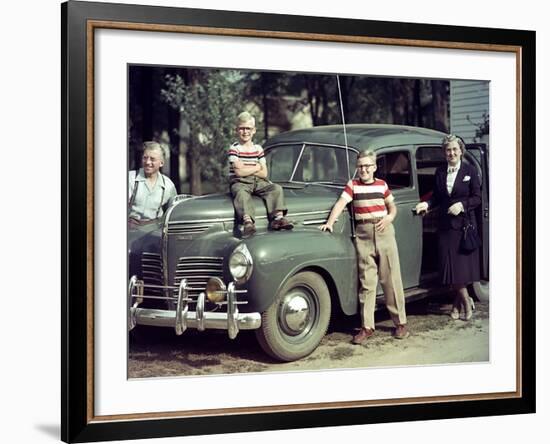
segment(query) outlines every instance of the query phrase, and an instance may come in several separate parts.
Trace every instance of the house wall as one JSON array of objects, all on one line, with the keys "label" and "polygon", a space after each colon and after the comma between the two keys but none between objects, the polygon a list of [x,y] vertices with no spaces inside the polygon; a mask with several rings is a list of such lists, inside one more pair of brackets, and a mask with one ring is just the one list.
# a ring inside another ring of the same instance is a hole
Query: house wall
[{"label": "house wall", "polygon": [[464,139],[466,143],[482,141],[475,138],[477,126],[484,122],[484,113],[489,115],[489,81],[474,81],[452,80],[450,83],[450,123],[451,133],[459,135]]}]

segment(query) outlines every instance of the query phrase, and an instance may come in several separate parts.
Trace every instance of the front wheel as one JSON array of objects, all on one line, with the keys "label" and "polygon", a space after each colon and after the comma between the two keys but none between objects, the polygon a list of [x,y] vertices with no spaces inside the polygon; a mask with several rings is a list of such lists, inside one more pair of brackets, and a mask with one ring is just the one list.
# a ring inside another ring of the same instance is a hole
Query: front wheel
[{"label": "front wheel", "polygon": [[326,284],[321,276],[313,272],[300,272],[290,278],[281,289],[272,305],[262,314],[262,324],[260,329],[256,330],[256,336],[263,350],[273,358],[283,361],[293,361],[305,357],[315,350],[326,333],[329,324],[331,312],[331,304],[330,295]]},{"label": "front wheel", "polygon": [[489,302],[489,281],[479,281],[475,282],[468,286],[468,290],[471,296],[475,299],[482,302]]}]

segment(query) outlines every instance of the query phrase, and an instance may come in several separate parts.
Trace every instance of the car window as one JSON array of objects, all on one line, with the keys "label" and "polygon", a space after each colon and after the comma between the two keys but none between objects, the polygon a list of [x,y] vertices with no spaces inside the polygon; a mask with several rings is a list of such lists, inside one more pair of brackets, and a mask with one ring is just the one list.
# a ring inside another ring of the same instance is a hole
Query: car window
[{"label": "car window", "polygon": [[[357,156],[356,152],[349,149],[346,157],[346,149],[332,147],[312,145],[306,145],[299,163],[294,175],[293,180],[297,181],[323,183],[331,183],[342,184],[346,183],[353,171]],[[348,171],[348,157],[350,167]]]},{"label": "car window", "polygon": [[386,181],[390,189],[399,189],[412,187],[412,182],[411,163],[408,150],[388,153],[377,154],[377,169],[375,176]]},{"label": "car window", "polygon": [[265,155],[268,172],[270,180],[276,182],[286,182],[290,181],[294,167],[303,147],[303,144],[296,144],[294,145],[283,145],[271,148],[267,150]]},{"label": "car window", "polygon": [[[281,145],[266,149],[266,159],[270,180],[277,182],[293,181],[311,183],[345,184],[350,176],[353,172],[357,157],[357,152],[352,149],[347,150],[341,147],[307,144],[296,144],[294,145]],[[348,158],[350,167],[348,172]]]},{"label": "car window", "polygon": [[418,148],[416,152],[416,159],[419,195],[421,200],[428,200],[431,196],[434,185],[435,176],[434,176],[436,168],[440,165],[446,162],[444,151],[442,150],[441,146],[424,146]]},{"label": "car window", "polygon": [[[435,176],[434,176],[436,168],[446,162],[445,154],[441,146],[422,146],[417,148],[416,153],[416,160],[419,189],[419,195],[422,200],[427,200],[430,196],[434,186]],[[471,164],[475,166],[478,172],[480,179],[480,183],[482,183],[482,177],[480,165],[479,154],[475,150],[467,151],[462,161],[467,164]]]}]

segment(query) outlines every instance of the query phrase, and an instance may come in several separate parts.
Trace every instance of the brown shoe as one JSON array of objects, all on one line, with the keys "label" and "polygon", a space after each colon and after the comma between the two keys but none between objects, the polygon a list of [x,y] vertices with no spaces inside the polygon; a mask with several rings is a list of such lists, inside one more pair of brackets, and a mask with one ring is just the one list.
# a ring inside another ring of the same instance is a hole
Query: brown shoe
[{"label": "brown shoe", "polygon": [[401,324],[396,327],[396,328],[394,332],[394,338],[399,339],[403,339],[408,338],[410,334],[408,330],[406,325],[402,324]]},{"label": "brown shoe", "polygon": [[359,333],[354,336],[352,340],[353,344],[355,344],[359,345],[364,344],[367,340],[369,338],[374,335],[374,330],[373,330],[369,328],[364,328],[363,326],[359,332]]},{"label": "brown shoe", "polygon": [[252,222],[245,222],[243,226],[243,237],[249,237],[253,235],[256,231],[255,224]]},{"label": "brown shoe", "polygon": [[272,220],[271,225],[270,225],[272,230],[282,230],[282,229],[286,230],[290,230],[293,228],[293,224],[286,219],[286,218],[282,217],[282,218]]}]

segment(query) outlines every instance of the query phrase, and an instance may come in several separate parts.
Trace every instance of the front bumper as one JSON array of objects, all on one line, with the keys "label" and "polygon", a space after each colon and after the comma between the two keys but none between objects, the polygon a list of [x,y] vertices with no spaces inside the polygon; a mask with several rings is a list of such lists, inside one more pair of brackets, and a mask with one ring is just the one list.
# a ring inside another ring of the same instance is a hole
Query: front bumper
[{"label": "front bumper", "polygon": [[[209,329],[227,330],[229,338],[234,339],[240,330],[251,330],[261,328],[261,313],[239,313],[238,306],[247,303],[246,301],[237,301],[237,294],[246,292],[246,290],[236,290],[235,285],[232,281],[227,288],[225,301],[219,304],[227,306],[227,312],[204,312],[206,298],[205,293],[201,292],[196,300],[189,297],[189,289],[186,279],[182,279],[178,287],[153,285],[147,284],[133,276],[129,281],[128,292],[128,327],[130,331],[137,325],[143,325],[174,328],[177,335],[181,335],[188,327],[202,331]],[[174,310],[166,309],[166,310],[146,308],[139,308],[140,303],[145,299],[162,299],[176,305]],[[145,288],[153,288],[162,289],[171,292],[176,288],[178,292],[177,297],[169,296],[149,296],[144,294]],[[189,305],[195,305],[195,311],[189,311]]]}]

